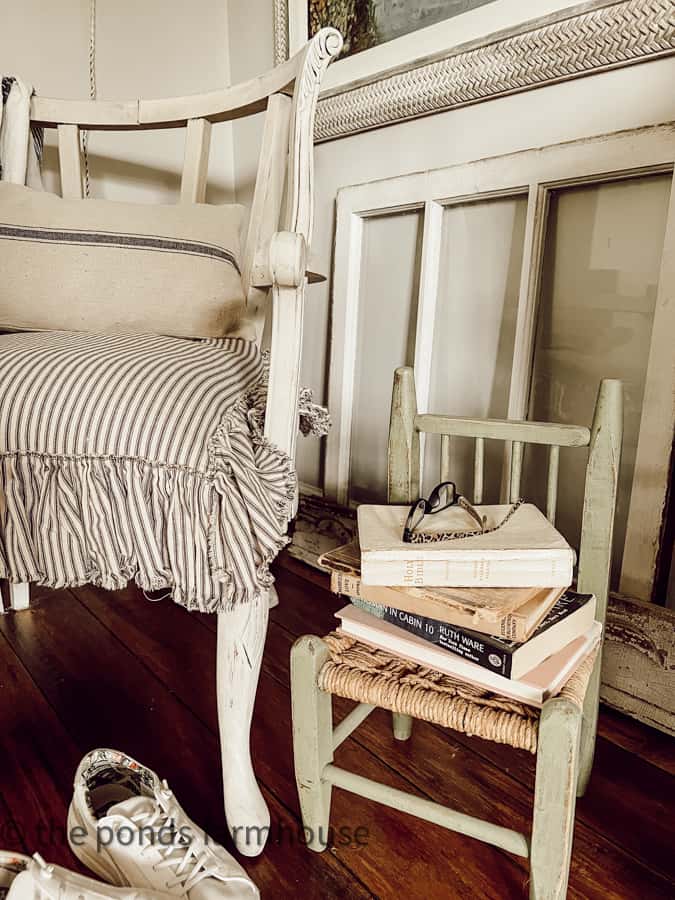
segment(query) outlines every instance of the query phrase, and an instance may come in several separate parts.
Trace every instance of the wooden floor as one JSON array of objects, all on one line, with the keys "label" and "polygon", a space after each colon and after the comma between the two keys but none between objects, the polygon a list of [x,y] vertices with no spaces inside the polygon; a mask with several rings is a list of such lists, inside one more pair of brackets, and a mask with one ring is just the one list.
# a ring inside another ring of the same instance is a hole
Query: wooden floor
[{"label": "wooden floor", "polygon": [[[135,590],[113,593],[87,588],[75,592],[34,589],[35,603],[29,612],[0,616],[0,847],[41,852],[48,860],[76,867],[65,842],[64,826],[75,766],[86,751],[100,745],[123,749],[166,776],[189,814],[228,847],[222,815],[213,674],[215,641],[213,617],[189,614],[168,601],[149,603]],[[323,589],[321,576],[290,560],[279,572],[280,607],[273,611],[253,728],[253,754],[273,819],[273,835],[263,856],[244,863],[266,898],[288,897],[317,898],[521,898],[527,895],[527,865],[505,853],[337,790],[333,794],[334,848],[318,856],[302,846],[292,766],[288,667],[289,651],[296,635],[330,631],[338,601]],[[675,818],[675,765],[672,740],[606,709],[602,715],[595,769],[588,793],[578,807],[570,896],[584,898],[671,898],[675,896],[673,829]],[[405,790],[445,802],[465,811],[527,832],[532,801],[533,759],[528,754],[417,723],[411,741],[401,745],[392,738],[388,714],[378,710],[339,750],[335,762]],[[348,706],[338,703],[337,719]]]}]

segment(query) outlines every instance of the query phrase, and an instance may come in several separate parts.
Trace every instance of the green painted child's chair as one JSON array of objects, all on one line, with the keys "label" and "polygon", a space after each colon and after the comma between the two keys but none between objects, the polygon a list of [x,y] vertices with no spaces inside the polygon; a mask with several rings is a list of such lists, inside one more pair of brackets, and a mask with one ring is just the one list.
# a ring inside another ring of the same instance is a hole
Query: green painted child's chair
[{"label": "green painted child's chair", "polygon": [[[334,633],[325,638],[302,636],[292,648],[291,669],[295,770],[304,825],[312,836],[311,849],[325,850],[333,785],[531,859],[530,898],[564,898],[567,890],[573,834],[575,801],[586,789],[592,767],[598,713],[601,649],[574,674],[560,694],[546,701],[541,711],[501,703],[497,697],[461,691],[455,694],[446,686],[441,694],[415,674],[413,664],[400,665],[379,651],[360,652],[358,643]],[[549,446],[546,514],[552,522],[555,518],[560,447],[588,447],[577,585],[579,591],[597,595],[597,618],[604,623],[607,605],[613,529],[622,438],[622,382],[615,380],[601,381],[592,427],[500,420],[480,420],[417,414],[413,370],[405,367],[395,372],[388,449],[388,494],[390,503],[408,504],[419,496],[420,432],[441,435],[441,480],[449,479],[450,437],[475,438],[474,502],[482,502],[485,439],[510,442],[510,499],[519,497],[524,444]],[[333,752],[376,706],[392,709],[395,736],[403,741],[411,735],[412,716],[537,753],[533,824],[531,837],[394,789],[333,765]],[[354,700],[359,704],[333,729],[331,694]]]}]

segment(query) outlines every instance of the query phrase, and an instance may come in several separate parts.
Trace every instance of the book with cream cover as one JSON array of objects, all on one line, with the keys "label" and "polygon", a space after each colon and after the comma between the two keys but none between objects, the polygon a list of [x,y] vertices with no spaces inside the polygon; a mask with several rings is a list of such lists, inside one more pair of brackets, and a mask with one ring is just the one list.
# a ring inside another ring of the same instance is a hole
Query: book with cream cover
[{"label": "book with cream cover", "polygon": [[373,615],[422,639],[507,678],[517,679],[538,665],[553,654],[587,631],[593,625],[595,614],[595,597],[590,594],[580,594],[573,591],[566,591],[546,616],[529,640],[522,643],[504,640],[386,606],[382,607],[362,600],[354,599],[353,603]]},{"label": "book with cream cover", "polygon": [[[459,587],[567,587],[571,584],[574,553],[563,537],[534,504],[522,504],[503,526],[496,530],[459,539],[416,544],[403,542],[402,537],[409,506],[362,505],[357,510],[361,558],[361,576],[363,585]],[[475,530],[475,523],[462,508],[455,506],[423,519],[421,531],[439,532]],[[505,505],[485,505],[478,508],[490,529],[504,520],[511,506]]]},{"label": "book with cream cover", "polygon": [[583,660],[592,652],[600,641],[603,626],[596,621],[585,634],[575,639],[518,679],[509,679],[435,646],[350,604],[335,614],[341,621],[341,631],[357,640],[407,659],[415,663],[533,706],[541,707],[546,699],[557,694]]},{"label": "book with cream cover", "polygon": [[529,638],[564,592],[562,587],[498,588],[441,588],[433,587],[405,588],[363,584],[360,577],[361,553],[358,541],[354,541],[327,552],[319,558],[319,563],[330,571],[332,592],[356,599],[361,599],[382,607],[388,606],[438,621],[512,641],[524,641]]}]

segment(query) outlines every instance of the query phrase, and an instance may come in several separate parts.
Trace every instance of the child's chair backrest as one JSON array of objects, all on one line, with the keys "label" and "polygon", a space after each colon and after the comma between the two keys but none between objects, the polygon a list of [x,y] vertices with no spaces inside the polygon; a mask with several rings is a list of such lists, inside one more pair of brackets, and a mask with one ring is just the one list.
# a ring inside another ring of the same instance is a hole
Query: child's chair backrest
[{"label": "child's chair backrest", "polygon": [[523,421],[476,419],[417,413],[413,369],[405,367],[396,370],[393,387],[388,452],[388,498],[390,503],[410,504],[420,496],[420,433],[441,435],[441,460],[440,481],[451,480],[450,443],[453,437],[474,438],[474,480],[473,499],[476,504],[483,502],[485,440],[505,441],[510,450],[508,489],[509,501],[515,501],[520,495],[524,444],[541,444],[549,447],[546,513],[549,520],[555,524],[558,487],[559,452],[561,447],[588,447],[577,584],[578,591],[596,594],[597,618],[604,622],[608,595],[613,531],[622,440],[623,422],[622,382],[605,378],[599,387],[592,427]]}]

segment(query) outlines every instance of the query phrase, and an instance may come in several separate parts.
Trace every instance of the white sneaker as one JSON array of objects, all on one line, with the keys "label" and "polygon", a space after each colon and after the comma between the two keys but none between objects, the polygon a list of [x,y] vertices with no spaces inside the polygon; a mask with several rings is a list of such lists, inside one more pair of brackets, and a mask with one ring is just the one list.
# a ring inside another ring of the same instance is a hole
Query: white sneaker
[{"label": "white sneaker", "polygon": [[73,853],[94,872],[112,884],[162,891],[191,900],[259,899],[258,890],[245,871],[229,853],[201,830],[189,819],[164,781],[160,781],[156,773],[121,752],[107,749],[99,749],[87,754],[80,764],[75,777],[74,794],[68,817],[68,838]]},{"label": "white sneaker", "polygon": [[32,858],[19,854],[0,850],[0,900],[101,900],[113,898],[117,900],[175,900],[169,894],[152,891],[138,890],[134,888],[111,887],[58,866],[47,864],[37,852]]}]

